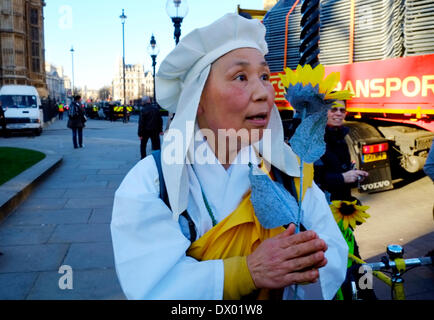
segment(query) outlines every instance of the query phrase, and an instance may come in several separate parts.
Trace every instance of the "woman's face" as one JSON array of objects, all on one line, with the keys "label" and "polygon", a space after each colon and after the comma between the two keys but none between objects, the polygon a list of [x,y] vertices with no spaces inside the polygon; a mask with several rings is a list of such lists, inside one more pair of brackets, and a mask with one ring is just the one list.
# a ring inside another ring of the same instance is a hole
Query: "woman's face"
[{"label": "woman's face", "polygon": [[216,60],[213,64],[202,94],[197,113],[198,124],[201,129],[207,128],[212,130],[217,137],[218,129],[235,129],[235,131],[246,128],[251,138],[252,130],[257,129],[259,133],[259,140],[262,136],[263,130],[267,127],[274,102],[274,89],[270,81],[270,72],[263,55],[257,49],[249,48],[241,48],[230,52]]},{"label": "woman's face", "polygon": [[327,124],[328,126],[332,126],[337,127],[342,126],[345,119],[346,113],[345,106],[345,102],[343,101],[336,101],[337,105],[335,103],[332,108],[328,110],[328,113],[327,118],[328,116]]}]

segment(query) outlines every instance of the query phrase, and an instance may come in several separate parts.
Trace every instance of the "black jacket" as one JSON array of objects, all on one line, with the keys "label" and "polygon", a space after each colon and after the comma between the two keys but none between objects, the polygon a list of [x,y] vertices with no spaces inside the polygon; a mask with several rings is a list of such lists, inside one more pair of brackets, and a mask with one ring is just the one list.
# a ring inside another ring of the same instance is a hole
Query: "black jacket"
[{"label": "black jacket", "polygon": [[158,107],[154,106],[151,104],[145,104],[141,109],[138,128],[138,136],[143,136],[150,132],[158,132],[158,133],[162,132],[163,121]]},{"label": "black jacket", "polygon": [[0,125],[2,125],[2,126],[6,124],[6,120],[3,108],[4,107],[0,106]]},{"label": "black jacket", "polygon": [[352,169],[350,154],[346,143],[345,138],[349,131],[348,127],[326,127],[326,130],[324,138],[326,145],[326,150],[323,156],[319,160],[314,163],[314,179],[316,183],[323,191],[327,191],[330,195],[331,200],[346,200],[350,201],[356,199],[351,196],[351,189],[357,185],[344,183],[343,173]]},{"label": "black jacket", "polygon": [[[70,108],[68,115],[69,117],[67,125],[68,128],[81,128],[85,127],[85,114],[83,109],[81,106],[78,102],[72,102]],[[71,110],[72,107],[75,111]],[[70,115],[74,114],[73,115],[73,116]]]}]

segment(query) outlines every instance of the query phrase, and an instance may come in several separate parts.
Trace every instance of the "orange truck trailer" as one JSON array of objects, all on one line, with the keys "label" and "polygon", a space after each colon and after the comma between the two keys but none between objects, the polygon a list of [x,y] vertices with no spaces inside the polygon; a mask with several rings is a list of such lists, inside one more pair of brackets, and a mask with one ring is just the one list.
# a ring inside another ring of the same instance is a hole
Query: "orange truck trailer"
[{"label": "orange truck trailer", "polygon": [[[359,192],[374,192],[392,189],[394,179],[402,176],[403,172],[415,173],[420,171],[423,167],[434,136],[434,35],[434,0],[388,0],[381,1],[331,0],[313,1],[281,0],[261,18],[267,29],[266,38],[270,52],[266,57],[272,73],[272,81],[276,94],[276,104],[282,114],[292,109],[284,96],[284,89],[279,76],[285,67],[295,68],[300,60],[300,46],[301,20],[305,18],[301,8],[302,4],[309,6],[311,2],[320,2],[317,10],[310,8],[306,15],[316,16],[319,21],[318,37],[313,40],[318,42],[319,62],[325,66],[326,73],[340,72],[340,81],[337,90],[347,89],[353,92],[353,98],[347,102],[347,117],[346,126],[350,127],[350,132],[346,137],[352,159],[358,168],[369,172],[370,176],[359,185]],[[244,12],[239,7],[237,12]]]}]

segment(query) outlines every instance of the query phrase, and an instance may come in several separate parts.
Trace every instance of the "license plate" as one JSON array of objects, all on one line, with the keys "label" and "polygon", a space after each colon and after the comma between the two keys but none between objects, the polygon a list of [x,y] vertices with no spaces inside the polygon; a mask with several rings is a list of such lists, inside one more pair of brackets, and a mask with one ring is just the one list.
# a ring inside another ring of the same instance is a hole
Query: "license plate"
[{"label": "license plate", "polygon": [[387,159],[387,154],[386,152],[382,152],[380,153],[370,154],[366,154],[362,156],[362,162],[364,162],[364,163],[376,161],[383,160]]},{"label": "license plate", "polygon": [[30,126],[27,124],[7,124],[7,128],[10,129],[22,129],[27,128]]},{"label": "license plate", "polygon": [[15,130],[24,129],[34,129],[39,127],[39,124],[19,123],[21,124],[7,124],[7,129]]}]

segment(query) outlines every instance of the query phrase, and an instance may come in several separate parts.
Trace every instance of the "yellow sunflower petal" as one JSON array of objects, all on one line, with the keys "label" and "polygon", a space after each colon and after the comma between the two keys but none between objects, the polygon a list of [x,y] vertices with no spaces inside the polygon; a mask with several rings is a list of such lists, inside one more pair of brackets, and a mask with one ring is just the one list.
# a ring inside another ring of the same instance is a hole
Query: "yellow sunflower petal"
[{"label": "yellow sunflower petal", "polygon": [[343,227],[345,231],[348,227],[349,221],[348,222],[348,217],[344,217],[343,220]]},{"label": "yellow sunflower petal", "polygon": [[359,222],[362,223],[366,222],[366,220],[359,214],[355,215],[354,214],[354,219]]},{"label": "yellow sunflower petal", "polygon": [[298,74],[300,74],[302,72],[303,68],[303,66],[299,65],[297,65],[296,72]]},{"label": "yellow sunflower petal", "polygon": [[[332,107],[339,107],[337,108],[341,107],[345,108],[345,106],[343,104],[336,101],[332,104]],[[326,97],[326,99],[331,99],[333,98]]]},{"label": "yellow sunflower petal", "polygon": [[348,217],[349,223],[354,230],[356,227],[356,218],[355,220],[354,216],[350,216],[352,217]]},{"label": "yellow sunflower petal", "polygon": [[339,213],[337,209],[338,208],[336,208],[332,206],[330,208],[333,215],[339,215]]},{"label": "yellow sunflower petal", "polygon": [[325,74],[325,69],[323,65],[322,64],[318,64],[313,70],[313,77],[316,81],[316,83],[318,83],[322,82],[323,79]]},{"label": "yellow sunflower petal", "polygon": [[280,78],[284,87],[287,88],[289,87],[291,76],[293,72],[290,68],[285,68],[284,71],[284,73],[280,74],[279,75]]},{"label": "yellow sunflower petal", "polygon": [[336,88],[337,84],[339,81],[340,77],[339,73],[335,72],[333,72],[329,74],[326,79],[322,81],[319,88],[321,93],[327,93],[332,91]]},{"label": "yellow sunflower petal", "polygon": [[310,83],[312,83],[314,79],[312,77],[312,67],[308,64],[302,68],[302,70],[299,75],[299,82],[301,82],[303,86],[305,86]]},{"label": "yellow sunflower petal", "polygon": [[339,208],[341,203],[341,201],[335,200],[330,202],[332,203],[331,204],[336,207]]},{"label": "yellow sunflower petal", "polygon": [[342,219],[343,218],[339,215],[334,215],[334,219],[337,224],[339,224],[339,223]]},{"label": "yellow sunflower petal", "polygon": [[362,217],[367,218],[371,217],[370,216],[370,215],[364,212],[362,212],[360,213]]},{"label": "yellow sunflower petal", "polygon": [[286,88],[289,86],[289,80],[287,79],[287,75],[282,73],[283,74],[279,74],[279,77],[283,86]]},{"label": "yellow sunflower petal", "polygon": [[353,93],[351,91],[347,90],[339,90],[341,91],[330,92],[326,94],[326,99],[347,100],[350,99],[353,95]]}]

